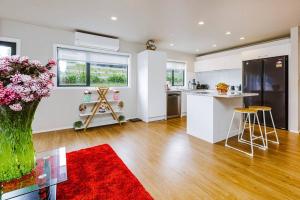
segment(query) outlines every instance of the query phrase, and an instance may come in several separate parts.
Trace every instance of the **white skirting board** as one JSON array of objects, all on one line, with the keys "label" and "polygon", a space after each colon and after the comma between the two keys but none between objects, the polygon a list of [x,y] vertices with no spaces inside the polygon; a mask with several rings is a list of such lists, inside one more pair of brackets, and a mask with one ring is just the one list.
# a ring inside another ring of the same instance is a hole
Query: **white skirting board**
[{"label": "white skirting board", "polygon": [[[63,130],[68,129],[74,129],[73,125],[70,126],[62,127],[50,129],[45,130],[33,131],[33,134],[45,133],[50,132]],[[98,125],[94,125],[93,127],[109,125],[113,124],[117,124],[119,122],[110,123],[112,122],[107,122],[106,124]],[[129,117],[131,118],[127,118],[125,122],[129,121],[130,119],[137,118],[135,117]],[[90,123],[93,124],[93,123],[94,122]]]}]

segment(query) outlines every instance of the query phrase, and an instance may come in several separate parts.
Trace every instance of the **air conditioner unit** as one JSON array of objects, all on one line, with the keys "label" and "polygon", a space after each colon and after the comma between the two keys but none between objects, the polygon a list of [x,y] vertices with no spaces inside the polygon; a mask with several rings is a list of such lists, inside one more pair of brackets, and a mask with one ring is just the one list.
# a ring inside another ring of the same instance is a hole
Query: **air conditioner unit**
[{"label": "air conditioner unit", "polygon": [[75,32],[75,45],[94,48],[105,50],[118,51],[119,49],[119,39],[115,38],[106,37],[97,35],[90,34],[79,32]]}]

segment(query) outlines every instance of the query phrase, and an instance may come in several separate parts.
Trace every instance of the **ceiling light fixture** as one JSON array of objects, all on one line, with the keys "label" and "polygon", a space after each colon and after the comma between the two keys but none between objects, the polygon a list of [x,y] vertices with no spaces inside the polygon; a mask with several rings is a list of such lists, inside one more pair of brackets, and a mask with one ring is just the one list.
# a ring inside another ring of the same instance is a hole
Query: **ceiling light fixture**
[{"label": "ceiling light fixture", "polygon": [[231,35],[231,33],[232,32],[228,31],[224,34],[229,35]]},{"label": "ceiling light fixture", "polygon": [[198,25],[204,25],[205,24],[204,21],[200,21],[199,20]]},{"label": "ceiling light fixture", "polygon": [[212,45],[213,49],[214,48],[218,46],[215,44]]},{"label": "ceiling light fixture", "polygon": [[170,43],[170,46],[174,46],[174,43]]},{"label": "ceiling light fixture", "polygon": [[111,20],[113,21],[117,21],[118,18],[115,16],[111,16]]},{"label": "ceiling light fixture", "polygon": [[244,40],[246,38],[244,37],[240,37],[240,40]]},{"label": "ceiling light fixture", "polygon": [[196,52],[199,52],[199,49],[196,49]]}]

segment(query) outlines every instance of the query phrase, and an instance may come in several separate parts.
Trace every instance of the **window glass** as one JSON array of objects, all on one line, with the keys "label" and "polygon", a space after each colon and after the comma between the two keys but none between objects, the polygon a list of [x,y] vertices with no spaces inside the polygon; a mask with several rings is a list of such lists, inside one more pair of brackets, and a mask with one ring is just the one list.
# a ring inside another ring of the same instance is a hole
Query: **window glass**
[{"label": "window glass", "polygon": [[121,87],[128,86],[128,70],[129,56],[121,54],[113,53],[102,53],[86,51],[70,49],[62,48],[58,48],[58,86],[82,86],[105,87]]},{"label": "window glass", "polygon": [[13,42],[0,41],[0,57],[10,56],[12,55],[16,55],[16,44],[17,43]]},{"label": "window glass", "polygon": [[184,70],[180,69],[174,69],[173,81],[173,85],[176,86],[184,86]]},{"label": "window glass", "polygon": [[105,64],[91,64],[90,69],[90,84],[91,86],[110,87],[114,87],[119,86],[117,87],[123,86],[127,86],[127,65],[123,65],[121,64],[117,65]]},{"label": "window glass", "polygon": [[4,46],[0,46],[0,57],[11,56],[12,54],[11,48],[9,47]]},{"label": "window glass", "polygon": [[86,86],[87,80],[86,76],[87,78],[86,68],[87,70],[86,64],[85,62],[77,61],[59,60],[58,64],[59,68],[59,82],[61,86],[65,85],[65,86],[69,85],[76,86],[76,85],[81,86]]},{"label": "window glass", "polygon": [[169,69],[167,69],[167,81],[170,83],[172,83],[172,78],[173,70]]},{"label": "window glass", "polygon": [[185,84],[185,71],[186,65],[184,62],[180,62],[171,61],[167,62],[167,76],[166,78],[170,85],[173,86],[184,86]]}]

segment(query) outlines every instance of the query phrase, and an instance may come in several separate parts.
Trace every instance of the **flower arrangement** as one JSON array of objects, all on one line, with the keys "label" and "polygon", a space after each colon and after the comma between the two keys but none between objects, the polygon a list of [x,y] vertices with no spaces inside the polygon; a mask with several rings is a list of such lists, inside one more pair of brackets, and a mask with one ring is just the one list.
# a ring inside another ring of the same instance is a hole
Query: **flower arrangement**
[{"label": "flower arrangement", "polygon": [[32,123],[36,109],[41,99],[48,96],[53,86],[52,78],[55,76],[51,71],[56,62],[51,59],[46,65],[42,65],[39,61],[31,60],[27,57],[12,56],[0,58],[0,148],[0,182],[8,181],[17,178],[19,178],[31,172],[35,165],[34,148],[32,140]]},{"label": "flower arrangement", "polygon": [[27,57],[11,56],[7,57],[0,58],[0,106],[8,106],[11,110],[16,111],[21,111],[23,104],[35,101],[39,101],[41,98],[49,96],[51,90],[53,86],[52,78],[54,77],[54,74],[50,71],[56,63],[53,59],[49,60],[49,61],[46,65],[42,65],[39,61],[31,60]]}]

